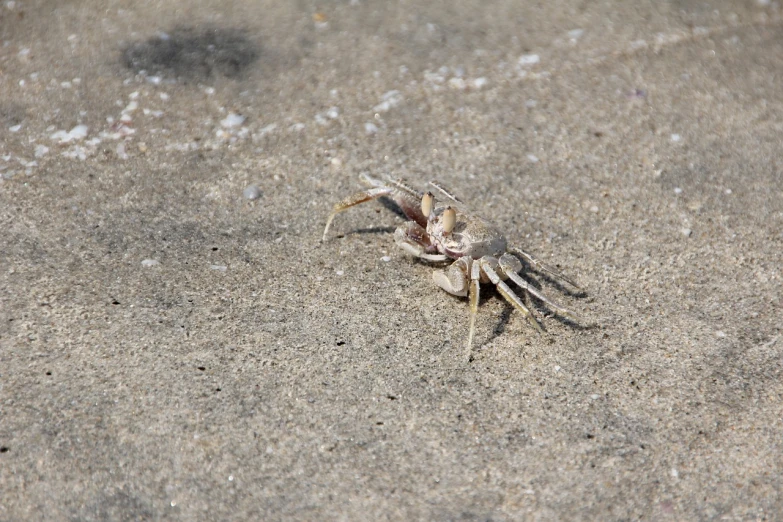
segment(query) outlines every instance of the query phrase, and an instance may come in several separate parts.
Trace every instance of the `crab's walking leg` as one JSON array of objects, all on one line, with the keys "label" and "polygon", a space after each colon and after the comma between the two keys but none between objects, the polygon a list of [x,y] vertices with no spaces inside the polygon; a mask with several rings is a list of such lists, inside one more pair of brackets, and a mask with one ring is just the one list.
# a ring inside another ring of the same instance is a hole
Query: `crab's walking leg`
[{"label": "crab's walking leg", "polygon": [[533,315],[520,299],[499,276],[492,266],[492,262],[488,258],[484,257],[477,261],[474,265],[480,264],[481,270],[486,274],[489,279],[496,287],[499,293],[525,316],[528,321],[539,333],[543,333],[543,331]]},{"label": "crab's walking leg", "polygon": [[478,261],[473,261],[470,268],[469,301],[470,299],[470,324],[467,345],[468,357],[468,361],[471,361],[473,339],[475,330],[475,322],[478,310],[480,287],[480,278],[481,268]]},{"label": "crab's walking leg", "polygon": [[373,187],[367,190],[353,194],[335,205],[332,212],[328,217],[323,236],[322,241],[326,240],[329,229],[334,218],[337,214],[353,206],[385,196],[391,197],[407,217],[424,228],[427,224],[427,218],[421,213],[421,195],[409,186],[402,180],[389,180],[385,182],[363,175],[362,182]]},{"label": "crab's walking leg", "polygon": [[433,180],[428,182],[432,186],[437,190],[443,195],[454,202],[462,204],[463,203],[458,197],[454,195],[454,193],[443,186],[438,180]]},{"label": "crab's walking leg", "polygon": [[544,263],[538,260],[531,255],[517,247],[513,247],[509,250],[525,259],[531,266],[535,270],[546,274],[557,280],[565,282],[580,292],[583,291],[581,287],[567,277],[553,269]]},{"label": "crab's walking leg", "polygon": [[322,239],[322,241],[326,241],[328,232],[335,215],[349,208],[362,203],[376,199],[379,197],[391,195],[395,190],[391,187],[379,187],[366,190],[352,195],[336,204],[333,209],[327,220]]},{"label": "crab's walking leg", "polygon": [[499,258],[499,265],[502,272],[522,289],[528,292],[556,311],[559,314],[575,321],[579,321],[579,318],[570,310],[552,301],[537,289],[519,276],[518,272],[523,268],[517,258],[508,254],[505,254]]}]

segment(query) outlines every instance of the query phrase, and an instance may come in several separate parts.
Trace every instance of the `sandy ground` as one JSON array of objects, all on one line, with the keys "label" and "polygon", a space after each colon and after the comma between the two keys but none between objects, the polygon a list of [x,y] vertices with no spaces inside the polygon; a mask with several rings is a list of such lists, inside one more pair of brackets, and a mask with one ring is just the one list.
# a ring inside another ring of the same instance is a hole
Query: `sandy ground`
[{"label": "sandy ground", "polygon": [[[0,5],[0,520],[779,520],[783,515],[783,361],[781,267],[783,263],[783,17],[778,1],[527,2],[511,1],[159,2],[15,0]],[[436,177],[502,228],[509,238],[581,282],[587,295],[571,295],[532,273],[546,293],[581,314],[583,325],[561,321],[533,302],[546,335],[538,335],[495,291],[484,288],[472,363],[465,360],[469,304],[432,286],[432,267],[395,248],[391,233],[403,220],[378,202],[339,215],[328,242],[319,239],[333,202],[357,190],[363,172],[405,178],[419,187]]]}]

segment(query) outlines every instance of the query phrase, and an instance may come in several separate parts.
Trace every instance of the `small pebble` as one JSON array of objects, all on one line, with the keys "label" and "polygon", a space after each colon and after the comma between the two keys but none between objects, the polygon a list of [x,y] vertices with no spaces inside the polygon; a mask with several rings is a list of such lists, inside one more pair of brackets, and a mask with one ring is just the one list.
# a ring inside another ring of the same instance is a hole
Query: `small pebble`
[{"label": "small pebble", "polygon": [[676,143],[677,142],[681,141],[681,135],[677,134],[672,134],[670,140],[671,138],[671,141]]},{"label": "small pebble", "polygon": [[381,98],[381,103],[375,106],[373,109],[374,112],[387,112],[392,108],[398,105],[402,102],[403,98],[399,90],[391,90],[383,94]]},{"label": "small pebble", "polygon": [[220,124],[225,128],[230,128],[238,126],[243,124],[247,117],[233,113],[229,113],[227,117],[221,120]]},{"label": "small pebble", "polygon": [[336,273],[336,275],[341,276],[345,275],[343,270],[337,270]]},{"label": "small pebble", "polygon": [[540,159],[536,156],[532,154],[528,154],[527,157],[528,160],[533,163],[537,163],[539,160]]},{"label": "small pebble", "polygon": [[226,272],[227,270],[227,266],[223,265],[211,265],[210,267],[211,269],[223,272]]},{"label": "small pebble", "polygon": [[487,85],[488,81],[485,77],[480,77],[478,78],[477,78],[472,81],[472,85],[474,89],[480,89]]},{"label": "small pebble", "polygon": [[244,189],[243,194],[244,197],[249,200],[255,200],[260,197],[262,193],[260,189],[257,185],[250,185]]},{"label": "small pebble", "polygon": [[464,90],[467,86],[466,82],[463,78],[459,78],[455,77],[450,79],[449,78],[448,84],[452,89],[459,90]]},{"label": "small pebble", "polygon": [[365,132],[368,134],[374,134],[378,132],[378,128],[374,123],[368,122],[364,125]]},{"label": "small pebble", "polygon": [[518,61],[518,66],[528,66],[536,64],[540,62],[540,56],[536,54],[527,54],[521,56]]},{"label": "small pebble", "polygon": [[600,395],[598,394],[593,394],[589,397],[593,400],[598,400],[600,397]]},{"label": "small pebble", "polygon": [[391,259],[391,257],[389,256],[383,256],[381,259],[381,261],[385,262],[389,262]]},{"label": "small pebble", "polygon": [[684,191],[681,188],[677,187],[675,188],[674,189],[674,193],[676,194],[680,194]]},{"label": "small pebble", "polygon": [[159,265],[159,261],[154,259],[145,259],[141,261],[141,265],[145,267],[152,267],[158,265]]},{"label": "small pebble", "polygon": [[727,336],[728,335],[724,332],[719,330],[720,331],[716,331],[715,335],[719,338],[726,338]]},{"label": "small pebble", "polygon": [[681,231],[682,235],[686,237],[690,237],[692,233],[692,230],[689,228],[682,228]]},{"label": "small pebble", "polygon": [[23,125],[19,124],[17,125],[16,125],[9,127],[9,131],[14,133],[19,131],[22,127],[22,126]]}]

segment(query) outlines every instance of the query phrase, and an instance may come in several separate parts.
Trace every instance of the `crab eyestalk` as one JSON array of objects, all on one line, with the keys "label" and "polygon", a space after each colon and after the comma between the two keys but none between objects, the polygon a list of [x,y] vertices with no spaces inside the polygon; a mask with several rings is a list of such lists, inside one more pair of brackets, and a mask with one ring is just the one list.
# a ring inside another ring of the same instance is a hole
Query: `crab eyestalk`
[{"label": "crab eyestalk", "polygon": [[425,218],[429,220],[433,208],[434,200],[434,195],[430,192],[428,192],[422,196],[421,205],[421,210]]},{"label": "crab eyestalk", "polygon": [[450,206],[443,211],[442,220],[442,224],[443,230],[445,234],[450,234],[453,230],[456,224],[456,213],[455,209]]}]

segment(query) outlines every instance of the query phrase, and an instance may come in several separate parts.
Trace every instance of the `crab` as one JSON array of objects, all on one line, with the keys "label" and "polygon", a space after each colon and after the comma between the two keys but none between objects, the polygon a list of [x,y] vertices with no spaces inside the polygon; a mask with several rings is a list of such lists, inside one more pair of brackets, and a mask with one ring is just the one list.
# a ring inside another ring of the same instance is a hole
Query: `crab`
[{"label": "crab", "polygon": [[469,328],[466,348],[469,361],[472,354],[476,317],[478,311],[480,283],[493,283],[500,295],[522,314],[539,335],[543,330],[529,308],[506,282],[511,281],[524,292],[533,296],[561,316],[575,322],[580,320],[568,309],[554,302],[520,276],[523,259],[529,268],[556,281],[565,283],[581,294],[581,288],[574,282],[521,249],[509,245],[504,235],[491,223],[474,212],[456,196],[437,181],[430,181],[429,185],[445,202],[439,205],[432,191],[422,193],[412,188],[403,180],[378,180],[364,174],[360,180],[370,188],[347,197],[335,205],[327,220],[322,240],[326,242],[330,227],[336,215],[354,206],[383,197],[392,198],[409,220],[395,230],[394,237],[396,244],[408,253],[422,260],[435,263],[453,261],[449,266],[433,271],[433,280],[436,285],[450,294],[462,297],[468,296],[470,304]]}]

